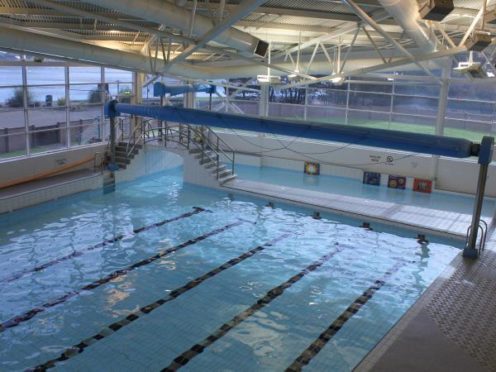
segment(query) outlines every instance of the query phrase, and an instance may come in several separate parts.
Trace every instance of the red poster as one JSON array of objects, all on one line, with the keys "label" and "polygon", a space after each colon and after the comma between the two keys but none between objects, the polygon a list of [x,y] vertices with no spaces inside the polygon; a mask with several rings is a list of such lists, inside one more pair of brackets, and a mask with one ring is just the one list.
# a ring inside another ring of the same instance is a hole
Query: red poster
[{"label": "red poster", "polygon": [[432,191],[432,182],[431,180],[419,179],[415,178],[414,180],[413,189],[414,191],[426,193],[431,193]]}]

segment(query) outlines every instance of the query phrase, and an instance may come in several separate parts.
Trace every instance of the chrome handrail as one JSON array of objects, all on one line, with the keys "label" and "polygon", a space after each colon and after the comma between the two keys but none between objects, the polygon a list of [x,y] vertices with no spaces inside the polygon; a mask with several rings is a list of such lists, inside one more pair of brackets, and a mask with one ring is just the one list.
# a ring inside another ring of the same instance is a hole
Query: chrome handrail
[{"label": "chrome handrail", "polygon": [[[187,124],[177,123],[173,124],[165,123],[165,126],[155,128],[149,124],[147,129],[144,129],[143,136],[145,142],[158,139],[164,141],[164,146],[167,146],[167,142],[174,142],[190,150],[193,148],[199,150],[202,156],[201,161],[203,162],[206,158],[210,161],[216,162],[217,166],[217,180],[220,176],[219,162],[222,156],[231,164],[231,173],[234,174],[235,156],[235,151],[224,141],[209,127],[198,127]],[[208,151],[212,151],[213,155],[209,155]],[[155,135],[159,132],[160,136]],[[148,135],[153,132],[153,135]]]}]

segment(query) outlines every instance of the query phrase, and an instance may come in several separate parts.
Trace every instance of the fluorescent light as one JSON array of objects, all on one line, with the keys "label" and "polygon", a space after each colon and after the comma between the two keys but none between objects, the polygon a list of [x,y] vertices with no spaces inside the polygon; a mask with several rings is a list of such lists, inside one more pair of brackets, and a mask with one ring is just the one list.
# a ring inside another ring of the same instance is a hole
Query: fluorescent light
[{"label": "fluorescent light", "polygon": [[330,78],[330,81],[334,84],[340,84],[344,82],[344,77],[341,75],[337,75],[335,76]]}]

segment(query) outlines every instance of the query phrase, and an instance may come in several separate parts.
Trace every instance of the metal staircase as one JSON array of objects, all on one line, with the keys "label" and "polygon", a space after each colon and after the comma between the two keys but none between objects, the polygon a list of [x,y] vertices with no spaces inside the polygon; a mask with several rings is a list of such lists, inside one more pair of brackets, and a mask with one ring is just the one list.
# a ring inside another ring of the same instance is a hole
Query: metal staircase
[{"label": "metal staircase", "polygon": [[196,126],[185,124],[172,124],[149,119],[139,122],[133,126],[129,120],[127,122],[121,118],[118,123],[120,134],[119,142],[116,147],[115,160],[120,169],[125,169],[139,152],[145,143],[154,142],[163,144],[166,148],[180,152],[182,156],[191,156],[221,185],[236,178],[234,171],[235,151],[210,128],[205,126]]}]

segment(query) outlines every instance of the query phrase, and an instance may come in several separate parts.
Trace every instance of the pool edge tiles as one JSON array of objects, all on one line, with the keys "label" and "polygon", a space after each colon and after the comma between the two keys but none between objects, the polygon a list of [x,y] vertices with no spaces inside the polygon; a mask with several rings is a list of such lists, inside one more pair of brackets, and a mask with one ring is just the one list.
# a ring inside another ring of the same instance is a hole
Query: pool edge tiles
[{"label": "pool edge tiles", "polygon": [[[223,185],[223,189],[264,199],[279,201],[285,203],[346,216],[352,218],[382,223],[417,232],[431,234],[461,241],[465,239],[467,228],[470,224],[471,216],[466,214],[404,205],[394,203],[321,192],[275,185],[266,183],[242,180],[234,180]],[[493,219],[484,218],[489,226],[493,226]]]}]

